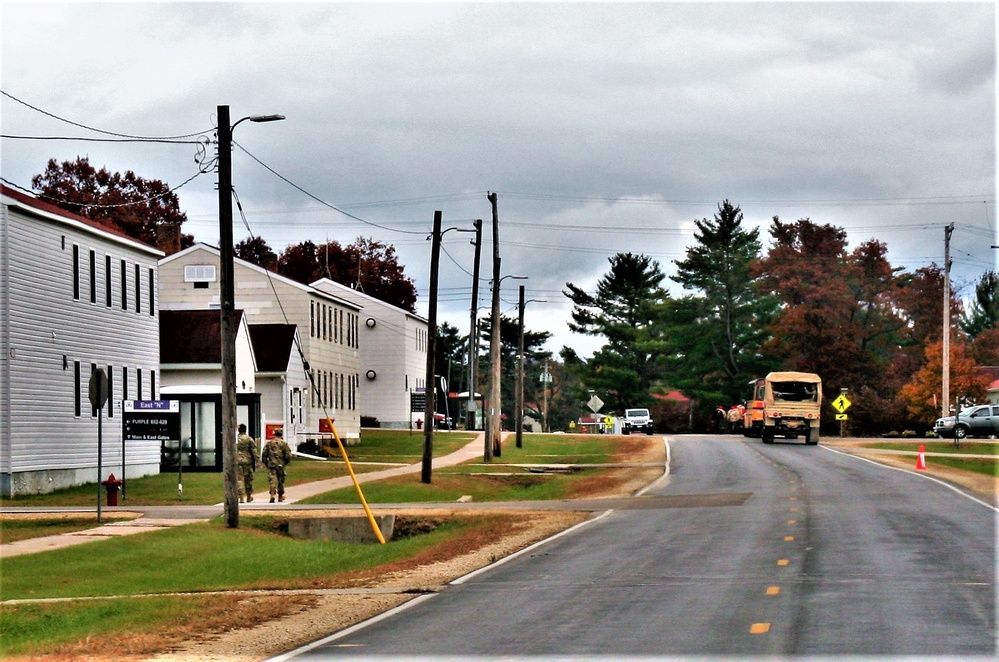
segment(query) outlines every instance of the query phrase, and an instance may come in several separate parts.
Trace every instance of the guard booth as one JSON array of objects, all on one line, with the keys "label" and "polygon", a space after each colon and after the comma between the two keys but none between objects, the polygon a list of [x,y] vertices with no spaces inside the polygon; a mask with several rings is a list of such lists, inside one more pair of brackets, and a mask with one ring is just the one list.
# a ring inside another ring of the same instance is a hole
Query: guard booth
[{"label": "guard booth", "polygon": [[[221,472],[223,460],[222,413],[222,399],[220,393],[164,393],[169,389],[165,388],[161,390],[161,397],[180,401],[180,439],[161,442],[160,472],[175,471],[181,468],[185,471],[200,472]],[[255,439],[262,437],[260,393],[238,393],[236,397],[237,405],[237,424],[245,424],[249,435]]]}]

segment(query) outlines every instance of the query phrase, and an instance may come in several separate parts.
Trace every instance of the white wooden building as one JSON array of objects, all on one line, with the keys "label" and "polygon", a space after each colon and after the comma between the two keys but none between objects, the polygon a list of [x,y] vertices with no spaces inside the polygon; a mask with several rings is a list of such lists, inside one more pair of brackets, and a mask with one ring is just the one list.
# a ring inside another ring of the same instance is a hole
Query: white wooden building
[{"label": "white wooden building", "polygon": [[255,324],[248,327],[257,364],[256,387],[261,397],[261,408],[265,439],[273,438],[274,429],[281,428],[286,439],[302,439],[308,433],[307,414],[312,410],[309,401],[309,384],[298,348],[301,342],[297,327],[291,324]]},{"label": "white wooden building", "polygon": [[410,394],[426,387],[426,369],[428,334],[428,323],[426,319],[329,279],[325,278],[312,283],[313,288],[353,303],[360,308],[361,357],[360,414],[377,420],[382,428],[409,428],[418,419],[422,421],[424,411],[411,412]]},{"label": "white wooden building", "polygon": [[[298,328],[303,353],[312,375],[308,392],[304,431],[285,437],[293,449],[300,443],[328,433],[324,421],[327,416],[333,418],[338,435],[345,441],[359,439],[360,419],[358,400],[360,369],[359,306],[348,301],[320,291],[242,260],[234,259],[235,307],[244,311],[248,324],[292,324]],[[219,250],[201,243],[162,259],[159,266],[160,303],[162,310],[218,309],[220,305]]]},{"label": "white wooden building", "polygon": [[[158,392],[158,349],[157,262],[163,252],[6,186],[0,186],[0,431],[0,491],[5,496],[35,493],[106,479],[111,472],[122,478],[121,400],[156,399]],[[159,472],[159,442],[130,442],[124,447],[126,479]],[[104,369],[110,386],[107,406],[101,412],[102,476],[98,476],[98,412],[90,406],[88,386],[93,370]]]}]

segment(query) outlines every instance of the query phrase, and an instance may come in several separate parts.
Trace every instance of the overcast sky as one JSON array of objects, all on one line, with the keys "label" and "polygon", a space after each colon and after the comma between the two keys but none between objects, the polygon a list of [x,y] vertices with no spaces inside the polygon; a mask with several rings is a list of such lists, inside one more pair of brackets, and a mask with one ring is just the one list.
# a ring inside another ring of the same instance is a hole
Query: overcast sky
[{"label": "overcast sky", "polygon": [[[516,317],[518,285],[527,287],[526,327],[553,332],[552,352],[567,344],[588,357],[599,343],[568,332],[567,281],[591,291],[617,252],[651,255],[668,275],[693,241],[693,220],[712,217],[723,199],[738,204],[767,247],[769,221],[805,218],[846,228],[852,246],[875,237],[888,245],[892,263],[910,271],[944,261],[944,227],[953,222],[953,283],[967,297],[984,272],[996,268],[996,12],[994,3],[441,3],[1,3],[2,179],[25,189],[51,158],[61,161],[87,155],[92,165],[163,181],[177,189],[188,232],[210,245],[218,241],[218,206],[214,172],[197,176],[198,144],[24,140],[11,136],[108,138],[85,127],[131,136],[211,135],[218,105],[229,105],[233,122],[247,115],[281,113],[285,122],[240,125],[234,132],[233,183],[251,230],[277,250],[302,241],[351,243],[361,235],[392,244],[419,293],[418,312],[426,316],[432,219],[441,209],[446,229],[484,220],[482,279],[491,278],[491,211],[486,192],[497,192],[502,273],[530,278],[502,281],[503,314]],[[439,318],[467,334],[474,250],[467,234],[447,232],[442,246]],[[249,236],[237,215],[235,240]],[[479,306],[489,306],[488,286],[483,282]]]}]

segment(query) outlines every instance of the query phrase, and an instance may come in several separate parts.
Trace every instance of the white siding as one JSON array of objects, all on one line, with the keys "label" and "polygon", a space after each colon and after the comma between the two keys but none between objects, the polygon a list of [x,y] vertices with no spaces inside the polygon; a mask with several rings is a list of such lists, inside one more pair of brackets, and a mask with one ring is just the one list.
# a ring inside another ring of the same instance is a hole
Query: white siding
[{"label": "white siding", "polygon": [[[296,324],[304,353],[311,368],[318,377],[318,387],[331,398],[326,411],[336,419],[337,432],[342,438],[352,439],[360,437],[360,418],[356,395],[349,395],[350,385],[359,382],[359,349],[357,345],[358,308],[353,304],[325,294],[237,259],[234,266],[235,308],[243,310],[248,324]],[[202,245],[197,245],[160,261],[160,295],[161,309],[195,309],[218,308],[220,288],[217,280],[202,289],[184,280],[185,267],[191,265],[220,265],[218,250]],[[309,407],[307,426],[309,432],[319,432],[319,419],[325,415],[319,405]],[[326,333],[317,337],[312,334],[314,306],[325,313]],[[335,320],[335,333],[330,324],[330,319]],[[311,387],[308,403],[313,403]]]},{"label": "white siding", "polygon": [[[142,370],[144,399],[155,396],[149,389],[153,373],[158,380],[158,314],[148,301],[150,268],[155,280],[159,251],[94,229],[75,220],[19,208],[16,201],[5,197],[3,222],[4,266],[3,273],[4,369],[0,376],[8,404],[0,454],[0,470],[5,476],[4,491],[40,491],[84,480],[89,472],[96,481],[98,425],[87,396],[92,363],[111,372],[112,400],[122,399],[122,367],[129,368],[129,397],[136,400],[136,370]],[[104,473],[121,473],[121,410],[104,408],[102,432]],[[159,449],[157,442],[128,442],[125,451],[128,465],[134,465],[132,476],[158,471]],[[79,361],[81,368],[80,384],[81,416],[76,416],[75,364]],[[74,299],[74,245],[79,250],[79,299]],[[111,257],[111,306],[107,305],[106,255]],[[126,263],[126,310],[122,310],[121,260]],[[136,312],[135,265],[140,271],[140,311]],[[94,252],[95,263],[93,303],[91,299],[90,251]]]},{"label": "white siding", "polygon": [[[376,418],[383,427],[409,427],[411,419],[410,410],[410,390],[425,387],[427,324],[426,320],[395,306],[379,300],[328,279],[323,279],[311,284],[314,288],[352,302],[361,307],[359,326],[361,358],[360,365],[360,412],[363,416]],[[374,371],[374,379],[368,378],[368,371]],[[424,418],[421,411],[418,418]]]}]

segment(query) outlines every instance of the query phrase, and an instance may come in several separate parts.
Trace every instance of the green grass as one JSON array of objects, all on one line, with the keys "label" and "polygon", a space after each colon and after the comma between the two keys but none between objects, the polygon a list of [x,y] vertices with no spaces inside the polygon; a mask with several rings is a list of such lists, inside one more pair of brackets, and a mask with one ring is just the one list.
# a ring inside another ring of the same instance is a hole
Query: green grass
[{"label": "green grass", "polygon": [[6,605],[0,607],[0,616],[3,622],[3,638],[1,654],[5,657],[28,654],[38,654],[85,639],[123,631],[146,632],[163,624],[189,619],[193,614],[198,614],[203,606],[211,601],[202,596],[163,596],[152,598],[120,598],[89,601],[84,604],[73,602]]},{"label": "green grass", "polygon": [[937,464],[982,474],[993,476],[999,476],[999,464],[996,459],[976,458],[962,458],[955,456],[950,457],[937,457],[927,458],[928,465]]},{"label": "green grass", "polygon": [[889,450],[898,450],[916,452],[921,444],[926,452],[983,455],[999,455],[999,444],[966,439],[962,440],[959,448],[955,446],[952,440],[938,441],[915,440],[908,442],[880,442],[864,444],[865,448]]},{"label": "green grass", "polygon": [[[444,502],[455,501],[464,496],[471,496],[473,501],[547,500],[568,498],[577,484],[592,477],[597,470],[581,470],[566,474],[553,473],[535,474],[515,465],[559,465],[566,464],[589,465],[613,462],[617,442],[612,437],[600,435],[524,435],[522,448],[517,448],[512,438],[503,444],[500,456],[486,464],[481,457],[462,465],[433,471],[429,486],[414,476],[399,477],[364,484],[365,501],[372,504]],[[298,501],[302,504],[326,504],[355,503],[356,491],[351,488],[343,488]]]},{"label": "green grass", "polygon": [[429,534],[392,541],[384,545],[346,544],[293,539],[283,535],[261,531],[250,523],[251,517],[238,529],[226,529],[221,519],[94,542],[32,555],[16,556],[3,559],[3,600],[123,595],[246,588],[286,588],[312,586],[314,580],[342,573],[372,568],[408,557],[459,532],[469,524],[461,520],[447,523]]},{"label": "green grass", "polygon": [[[222,473],[185,472],[179,477],[175,471],[152,476],[128,479],[124,496],[119,491],[119,506],[206,505],[221,503],[224,498]],[[417,463],[422,459],[423,438],[422,433],[394,430],[364,430],[361,444],[346,447],[354,472],[361,473],[376,471],[386,467],[365,462]],[[39,495],[24,495],[0,500],[1,505],[12,507],[96,507],[98,491],[96,484],[88,484]],[[339,455],[333,459],[322,461],[296,457],[287,470],[286,485],[291,486],[348,475],[346,465]],[[439,432],[434,435],[434,456],[438,457],[454,451],[474,439],[474,434],[459,432]],[[254,481],[254,490],[258,492],[267,490],[267,472],[258,468]],[[103,487],[100,496],[102,504],[106,503]],[[183,487],[181,500],[178,486],[179,481]]]}]

